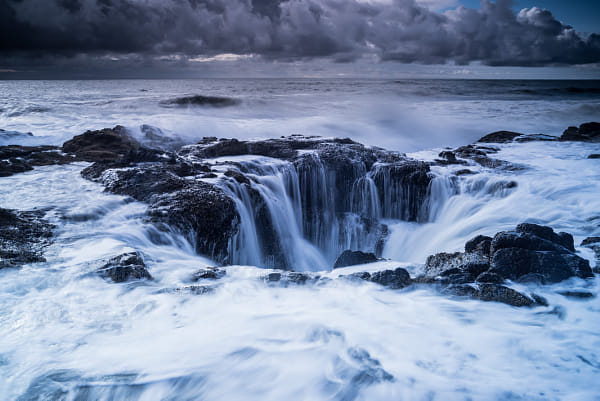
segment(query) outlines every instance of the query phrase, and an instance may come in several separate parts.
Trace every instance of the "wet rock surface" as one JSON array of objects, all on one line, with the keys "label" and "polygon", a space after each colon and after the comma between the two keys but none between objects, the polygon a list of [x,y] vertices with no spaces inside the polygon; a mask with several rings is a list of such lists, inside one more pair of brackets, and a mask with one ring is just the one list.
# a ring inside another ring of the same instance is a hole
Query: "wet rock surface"
[{"label": "wet rock surface", "polygon": [[[318,241],[328,236],[331,227],[338,227],[342,238],[345,221],[351,213],[357,218],[361,228],[361,235],[368,237],[374,251],[381,251],[380,243],[388,231],[372,216],[377,208],[387,217],[417,221],[425,212],[428,187],[432,177],[428,164],[408,158],[402,154],[364,146],[348,139],[328,139],[316,137],[291,136],[261,141],[239,141],[235,139],[205,138],[197,144],[184,146],[176,152],[149,149],[132,140],[119,140],[123,145],[118,157],[100,160],[82,171],[84,177],[102,183],[109,192],[129,196],[149,204],[148,219],[164,230],[178,229],[192,240],[198,253],[206,255],[223,264],[236,263],[235,250],[241,220],[238,200],[232,196],[232,192],[246,196],[244,202],[250,204],[252,216],[257,221],[256,232],[265,267],[291,269],[293,262],[287,252],[278,224],[274,219],[270,201],[255,177],[282,174],[297,178],[289,184],[297,187],[302,216],[302,230],[306,239],[318,247],[326,246]],[[278,160],[280,167],[275,168],[213,159],[240,155],[263,156]],[[351,195],[358,191],[377,192],[381,200],[379,205],[364,206],[364,200]],[[110,137],[121,138],[122,130],[114,129],[108,133]],[[93,135],[107,135],[104,130]]]},{"label": "wet rock surface", "polygon": [[97,272],[101,277],[116,283],[120,283],[132,280],[136,280],[143,279],[152,280],[152,277],[147,270],[146,265],[142,256],[139,252],[128,252],[112,258],[97,271]]},{"label": "wet rock surface", "polygon": [[560,138],[561,141],[572,141],[595,142],[600,142],[600,123],[596,122],[590,122],[582,124],[578,127],[569,127],[565,130]]},{"label": "wet rock surface", "polygon": [[100,161],[113,161],[122,160],[131,152],[138,150],[142,145],[130,135],[125,127],[119,125],[112,128],[107,128],[100,130],[92,131],[88,131],[71,139],[63,144],[62,149],[65,153],[74,154],[80,160],[93,162]]},{"label": "wet rock surface", "polygon": [[485,143],[503,143],[512,142],[516,138],[525,134],[509,131],[497,131],[486,135],[478,140],[478,142]]},{"label": "wet rock surface", "polygon": [[44,211],[18,211],[0,208],[0,269],[4,268],[17,267],[26,264],[40,262],[45,262],[43,255],[44,248],[48,246],[52,240],[54,226],[43,219]]},{"label": "wet rock surface", "polygon": [[4,177],[32,170],[36,166],[40,166],[71,163],[78,160],[75,156],[62,153],[60,148],[53,146],[30,146],[9,145],[5,146],[0,146],[0,177]]},{"label": "wet rock surface", "polygon": [[413,279],[416,283],[441,285],[445,293],[463,296],[467,296],[485,301],[496,301],[515,306],[526,306],[543,305],[544,301],[533,294],[527,295],[503,285],[507,279],[518,282],[534,282],[540,284],[555,283],[572,277],[587,278],[594,277],[588,261],[576,255],[572,235],[562,232],[557,233],[550,227],[527,223],[521,223],[513,231],[499,232],[494,237],[478,236],[465,243],[465,252],[441,253],[428,257],[424,267],[424,275]]},{"label": "wet rock surface", "polygon": [[193,274],[192,279],[193,282],[197,282],[201,280],[217,280],[223,278],[226,274],[226,270],[222,268],[216,267],[208,267],[199,270]]},{"label": "wet rock surface", "polygon": [[333,269],[349,266],[371,263],[375,262],[378,260],[377,256],[373,253],[368,253],[360,251],[345,250],[336,260],[333,266]]}]

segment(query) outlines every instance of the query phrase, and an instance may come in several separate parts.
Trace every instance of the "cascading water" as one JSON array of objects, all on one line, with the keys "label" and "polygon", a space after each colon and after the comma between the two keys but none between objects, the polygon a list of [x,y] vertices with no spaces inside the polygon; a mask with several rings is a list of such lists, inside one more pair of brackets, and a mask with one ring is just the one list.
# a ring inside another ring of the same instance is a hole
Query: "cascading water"
[{"label": "cascading water", "polygon": [[223,173],[220,183],[221,187],[235,202],[240,218],[239,232],[230,240],[229,251],[232,263],[237,264],[304,270],[327,270],[339,254],[346,249],[360,250],[380,254],[387,230],[381,219],[418,220],[426,203],[427,186],[415,185],[409,168],[392,164],[376,164],[369,171],[365,163],[353,161],[341,167],[324,162],[317,152],[307,152],[293,162],[263,157],[227,157],[213,160],[216,169]]}]

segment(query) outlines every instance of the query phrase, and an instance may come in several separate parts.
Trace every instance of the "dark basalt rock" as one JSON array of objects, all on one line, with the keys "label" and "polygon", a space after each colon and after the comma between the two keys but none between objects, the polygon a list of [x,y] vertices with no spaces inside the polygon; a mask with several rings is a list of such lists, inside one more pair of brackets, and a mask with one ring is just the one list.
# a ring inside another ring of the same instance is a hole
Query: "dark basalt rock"
[{"label": "dark basalt rock", "polygon": [[110,279],[116,283],[124,282],[135,279],[145,279],[152,280],[152,277],[146,268],[142,255],[138,252],[131,252],[129,253],[125,253],[110,259],[108,262],[97,271],[100,276],[106,279]]},{"label": "dark basalt rock", "polygon": [[371,263],[378,261],[378,259],[375,254],[371,253],[367,253],[360,251],[345,250],[338,257],[333,265],[333,269],[349,266]]},{"label": "dark basalt rock", "polygon": [[561,141],[572,141],[595,142],[600,142],[600,123],[596,122],[588,122],[590,123],[585,123],[579,126],[579,128],[573,126],[569,127],[565,130],[560,138]]},{"label": "dark basalt rock", "polygon": [[79,160],[71,155],[67,155],[61,152],[60,148],[53,146],[29,146],[9,145],[7,146],[0,146],[0,177],[4,177],[32,170],[36,166],[40,166],[70,163]]},{"label": "dark basalt rock", "polygon": [[51,243],[52,231],[54,227],[42,218],[44,214],[42,211],[18,211],[0,208],[0,269],[20,266],[24,264],[40,262],[44,262],[43,249]]},{"label": "dark basalt rock", "polygon": [[442,276],[448,276],[452,274],[466,274],[470,276],[472,282],[482,272],[488,269],[488,263],[487,259],[480,255],[475,253],[465,253],[458,252],[454,253],[441,253],[429,256],[426,261],[424,268],[426,275],[431,277]]},{"label": "dark basalt rock", "polygon": [[591,159],[600,159],[600,154],[591,154],[586,158]]},{"label": "dark basalt rock", "polygon": [[468,164],[465,160],[461,160],[457,159],[455,153],[451,151],[443,151],[438,154],[438,156],[442,159],[437,159],[434,161],[438,164],[443,165],[461,164],[465,165]]},{"label": "dark basalt rock", "polygon": [[561,245],[566,248],[572,252],[575,252],[573,236],[569,234],[564,232],[555,233],[551,227],[543,226],[535,224],[529,223],[522,223],[516,226],[516,231],[520,233],[528,233]]},{"label": "dark basalt rock", "polygon": [[481,283],[485,283],[502,284],[505,280],[503,277],[498,274],[494,273],[486,272],[481,273],[479,276],[478,275],[475,281]]},{"label": "dark basalt rock", "polygon": [[163,101],[159,102],[163,106],[198,106],[221,107],[233,106],[239,104],[240,100],[232,98],[215,96],[194,95],[190,96],[176,98]]},{"label": "dark basalt rock", "polygon": [[369,281],[388,287],[392,289],[398,289],[406,287],[412,284],[412,281],[409,274],[407,270],[403,268],[397,268],[393,270],[386,270],[377,272],[370,274]]},{"label": "dark basalt rock", "polygon": [[[578,256],[561,246],[555,249],[549,249],[548,242],[540,239],[526,240],[516,237],[518,241],[503,241],[506,246],[511,242],[515,247],[505,246],[499,248],[492,241],[493,255],[489,272],[498,274],[508,279],[515,280],[532,273],[541,275],[546,282],[558,282],[574,276],[588,278],[593,276],[588,261]],[[505,233],[499,233],[495,238],[499,236],[505,237],[512,235]],[[535,244],[540,245],[536,249]]]},{"label": "dark basalt rock", "polygon": [[125,127],[118,125],[111,129],[107,128],[95,131],[87,131],[83,134],[74,137],[63,144],[62,149],[65,153],[71,153],[77,156],[81,160],[93,162],[100,161],[116,161],[123,160],[129,153],[137,151],[141,146],[127,131]]},{"label": "dark basalt rock", "polygon": [[[588,261],[575,254],[572,235],[565,233],[555,233],[552,228],[529,223],[522,223],[517,226],[516,230],[497,233],[493,238],[479,235],[465,243],[465,252],[443,253],[429,256],[424,267],[425,275],[414,279],[414,283],[441,285],[444,293],[468,296],[486,301],[496,301],[518,306],[545,305],[546,301],[534,294],[527,296],[507,287],[500,285],[507,279],[524,283],[534,282],[539,284],[554,283],[573,277],[588,278],[593,276]],[[585,245],[596,244],[597,238],[584,239]]]},{"label": "dark basalt rock", "polygon": [[559,291],[558,293],[568,298],[581,299],[590,299],[595,297],[596,296],[592,293],[588,291],[566,290],[568,291]]},{"label": "dark basalt rock", "polygon": [[174,192],[153,196],[148,212],[149,220],[155,223],[162,229],[166,231],[177,229],[186,234],[195,246],[196,250],[199,254],[208,255],[219,263],[225,264],[230,262],[229,247],[229,241],[237,233],[240,219],[233,200],[224,194],[218,187],[202,182],[197,182],[191,187]]},{"label": "dark basalt rock", "polygon": [[498,302],[517,307],[548,306],[547,301],[543,298],[533,294],[530,297],[506,286],[494,283],[480,283],[476,286],[469,284],[454,284],[443,288],[442,293],[446,295],[451,295],[475,299],[486,302]]},{"label": "dark basalt rock", "polygon": [[524,134],[520,133],[509,131],[497,131],[486,135],[478,140],[477,142],[486,143],[503,143],[512,142],[516,138]]},{"label": "dark basalt rock", "polygon": [[528,297],[518,291],[502,285],[487,283],[480,283],[476,296],[477,299],[488,302],[499,302],[518,307],[529,307],[538,304],[536,300]]},{"label": "dark basalt rock", "polygon": [[482,255],[482,256],[489,257],[490,250],[492,238],[488,236],[478,235],[465,243],[465,252],[468,253],[476,252]]},{"label": "dark basalt rock", "polygon": [[261,278],[266,284],[279,286],[286,287],[290,285],[305,285],[314,284],[321,280],[322,280],[321,276],[308,273],[294,272],[277,272],[271,273]]},{"label": "dark basalt rock", "polygon": [[222,268],[216,267],[208,267],[199,270],[193,274],[192,281],[195,282],[206,279],[212,280],[216,280],[220,279],[226,275],[226,270]]},{"label": "dark basalt rock", "polygon": [[488,157],[488,153],[495,153],[497,149],[482,146],[470,145],[466,145],[458,148],[453,151],[456,156],[465,159],[469,159],[482,166],[487,168],[507,170],[510,171],[515,171],[524,169],[524,167],[516,164],[510,163],[506,161]]}]

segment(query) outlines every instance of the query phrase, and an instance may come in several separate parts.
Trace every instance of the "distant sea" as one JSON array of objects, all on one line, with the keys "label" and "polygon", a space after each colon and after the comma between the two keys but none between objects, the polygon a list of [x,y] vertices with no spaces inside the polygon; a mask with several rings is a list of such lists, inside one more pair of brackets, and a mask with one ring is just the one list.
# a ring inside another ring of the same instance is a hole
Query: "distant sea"
[{"label": "distant sea", "polygon": [[[247,138],[278,137],[282,135],[297,134],[349,137],[364,143],[408,152],[439,146],[452,146],[469,142],[488,132],[504,129],[530,133],[542,133],[558,135],[568,126],[600,118],[600,80],[363,80],[341,79],[198,79],[185,80],[0,81],[0,129],[34,133],[34,137],[23,139],[28,142],[58,144],[89,129],[98,129],[119,124],[135,129],[142,124],[150,124],[193,141],[204,136]],[[166,105],[165,101],[189,95],[216,96],[230,98],[239,101],[228,107]]]}]

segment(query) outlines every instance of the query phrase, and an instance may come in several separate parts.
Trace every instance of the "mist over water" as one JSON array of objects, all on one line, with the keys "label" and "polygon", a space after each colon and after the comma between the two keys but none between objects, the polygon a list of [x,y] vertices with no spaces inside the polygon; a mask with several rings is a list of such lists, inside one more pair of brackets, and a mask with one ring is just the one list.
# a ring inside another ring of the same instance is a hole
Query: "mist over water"
[{"label": "mist over water", "polygon": [[[568,126],[591,120],[600,113],[600,81],[421,80],[279,79],[207,79],[201,80],[12,81],[0,81],[0,127],[45,137],[43,142],[58,144],[89,129],[99,129],[120,124],[134,129],[142,124],[154,125],[194,142],[205,136],[248,138],[262,138],[293,134],[350,137],[360,142],[406,152],[444,146],[453,146],[471,142],[485,133],[501,129],[558,135]],[[239,104],[227,107],[193,106],[165,106],[165,101],[191,95],[216,96],[240,100]],[[42,140],[26,138],[27,142]]]},{"label": "mist over water", "polygon": [[[27,265],[19,269],[0,269],[0,400],[370,400],[598,400],[600,357],[598,277],[586,281],[576,278],[554,285],[514,284],[547,298],[550,307],[522,308],[443,296],[427,286],[395,291],[367,282],[332,280],[313,286],[271,287],[261,278],[272,270],[246,265],[261,262],[251,239],[251,226],[243,244],[244,254],[213,287],[215,292],[199,296],[184,290],[196,270],[216,263],[196,253],[183,232],[159,232],[144,220],[145,204],[104,192],[103,187],[79,176],[86,163],[40,167],[22,174],[0,178],[0,207],[24,210],[41,209],[56,228],[56,241],[45,250],[46,262]],[[142,124],[152,124],[192,142],[204,136],[247,138],[276,137],[295,133],[348,137],[363,143],[408,152],[417,159],[430,160],[444,147],[470,143],[489,131],[505,129],[558,135],[568,126],[599,118],[600,102],[595,81],[493,81],[202,80],[196,81],[53,81],[1,82],[0,129],[34,133],[5,141],[58,144],[84,131],[122,124],[135,131]],[[327,279],[357,271],[406,267],[412,274],[419,271],[428,254],[459,251],[467,240],[478,234],[490,235],[527,220],[573,234],[578,253],[595,264],[591,250],[577,246],[585,236],[600,236],[600,167],[586,155],[600,152],[600,144],[535,142],[503,145],[495,157],[524,166],[523,170],[505,171],[468,166],[479,174],[451,179],[451,171],[465,166],[432,167],[435,177],[429,191],[429,211],[418,223],[386,218],[381,210],[372,209],[391,229],[382,254],[389,260],[329,272],[330,254],[302,239],[302,223],[288,185],[297,179],[287,164],[263,158],[226,158],[254,175],[254,184],[280,213],[278,220],[294,223],[280,229],[289,233],[297,270],[318,270]],[[94,273],[108,258],[133,250],[141,251],[154,280],[118,284],[107,282]],[[163,107],[161,101],[194,94],[240,98],[241,103],[227,107]],[[589,290],[597,296],[582,301],[557,294],[567,289]],[[230,183],[227,190],[237,194],[239,214],[244,210],[242,188]]]}]

